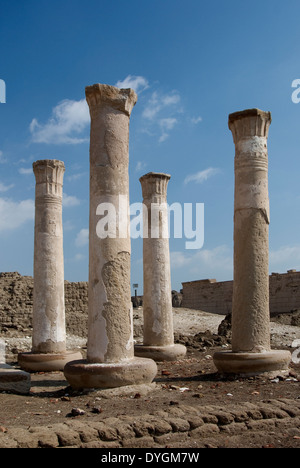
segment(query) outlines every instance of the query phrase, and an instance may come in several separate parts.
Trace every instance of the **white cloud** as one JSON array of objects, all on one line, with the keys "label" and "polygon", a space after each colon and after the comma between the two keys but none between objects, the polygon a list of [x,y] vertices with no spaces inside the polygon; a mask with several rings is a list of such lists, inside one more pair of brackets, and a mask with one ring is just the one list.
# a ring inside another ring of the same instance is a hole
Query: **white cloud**
[{"label": "white cloud", "polygon": [[197,124],[203,121],[202,117],[200,115],[199,117],[191,118],[191,122],[196,125]]},{"label": "white cloud", "polygon": [[63,196],[63,206],[66,208],[72,207],[80,205],[80,200],[75,196],[71,196],[64,193]]},{"label": "white cloud", "polygon": [[190,175],[185,178],[184,183],[185,184],[189,184],[187,183],[194,182],[200,184],[204,182],[210,178],[211,177],[219,173],[221,171],[217,168],[208,168],[204,170]]},{"label": "white cloud", "polygon": [[148,88],[149,84],[147,79],[141,76],[137,76],[129,75],[123,80],[119,80],[116,84],[115,86],[122,89],[126,89],[131,88],[137,93],[141,92]]},{"label": "white cloud", "polygon": [[81,173],[71,174],[73,175],[68,175],[66,178],[67,181],[72,182],[76,181],[83,177],[87,173],[82,172]]},{"label": "white cloud", "polygon": [[7,160],[4,156],[2,151],[0,151],[0,164],[4,164],[7,163]]},{"label": "white cloud", "polygon": [[173,270],[182,269],[187,279],[189,278],[197,280],[210,278],[214,278],[221,280],[232,279],[233,275],[233,255],[230,248],[226,245],[222,245],[212,249],[205,249],[199,250],[194,253],[190,253],[190,251],[180,252],[171,252],[171,265]]},{"label": "white cloud", "polygon": [[14,187],[14,184],[6,185],[1,182],[0,183],[0,193],[3,193],[8,191]]},{"label": "white cloud", "polygon": [[24,200],[20,202],[16,202],[10,199],[0,198],[0,232],[17,229],[27,221],[33,221],[34,217],[34,201],[29,199],[30,200]]},{"label": "white cloud", "polygon": [[269,258],[270,268],[270,272],[276,272],[280,273],[285,272],[289,269],[295,269],[300,270],[300,245],[293,246],[283,246],[275,250],[270,250]]},{"label": "white cloud", "polygon": [[85,99],[79,101],[65,100],[59,103],[52,111],[52,115],[46,124],[40,124],[36,118],[33,119],[30,125],[30,130],[33,142],[37,143],[56,144],[79,144],[88,141],[88,137],[83,137],[79,138],[73,135],[78,135],[85,131],[90,122],[90,117],[87,103]]},{"label": "white cloud", "polygon": [[178,122],[179,121],[175,118],[162,118],[164,119],[160,119],[159,124],[161,128],[162,132],[161,137],[160,135],[159,141],[160,143],[166,140],[169,136],[169,131],[173,129],[174,127]]},{"label": "white cloud", "polygon": [[173,92],[169,94],[164,94],[154,91],[151,96],[145,107],[142,116],[147,119],[152,120],[157,116],[157,114],[160,112],[179,103],[181,98],[177,92]]},{"label": "white cloud", "polygon": [[74,260],[77,262],[84,260],[86,257],[85,255],[79,253],[75,255]]},{"label": "white cloud", "polygon": [[89,229],[81,229],[81,230],[77,235],[76,239],[75,240],[75,245],[78,247],[82,247],[88,244],[89,240]]},{"label": "white cloud", "polygon": [[142,161],[138,161],[136,165],[135,172],[138,172],[145,171],[143,170],[147,167],[147,163],[146,163]]},{"label": "white cloud", "polygon": [[33,174],[33,169],[31,168],[20,168],[18,172],[22,175],[29,175]]}]

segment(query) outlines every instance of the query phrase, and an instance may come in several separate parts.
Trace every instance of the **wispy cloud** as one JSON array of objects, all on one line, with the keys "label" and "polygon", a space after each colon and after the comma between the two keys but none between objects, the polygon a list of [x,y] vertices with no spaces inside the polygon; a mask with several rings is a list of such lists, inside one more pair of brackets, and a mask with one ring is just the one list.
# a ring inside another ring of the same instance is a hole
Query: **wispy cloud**
[{"label": "wispy cloud", "polygon": [[8,162],[4,155],[2,151],[0,151],[0,164],[4,164]]},{"label": "wispy cloud", "polygon": [[115,86],[119,88],[127,89],[128,88],[132,88],[136,93],[140,93],[149,87],[149,83],[147,79],[142,76],[140,76],[128,75],[124,80],[120,80],[117,82]]},{"label": "wispy cloud", "polygon": [[33,119],[30,125],[30,131],[32,135],[32,141],[36,143],[55,144],[79,144],[88,141],[88,137],[77,137],[85,131],[90,121],[88,106],[84,99],[79,101],[69,100],[65,100],[61,102],[52,110],[52,114],[48,121],[44,124],[40,124],[36,118]]},{"label": "wispy cloud", "polygon": [[176,91],[173,91],[169,93],[164,93],[159,90],[155,90],[145,103],[142,115],[145,124],[143,131],[148,134],[158,136],[158,141],[161,143],[165,141],[170,135],[170,133],[178,122],[177,115],[183,111],[178,106],[181,100],[180,94]]},{"label": "wispy cloud", "polygon": [[215,168],[211,168],[211,167],[204,170],[190,175],[185,178],[184,183],[185,185],[191,182],[194,182],[200,184],[204,182],[210,178],[211,177],[219,173],[221,169]]},{"label": "wispy cloud", "polygon": [[147,166],[147,163],[146,163],[142,161],[138,161],[136,165],[135,172],[140,172],[144,171]]},{"label": "wispy cloud", "polygon": [[18,172],[22,175],[29,175],[33,174],[33,169],[31,168],[20,168]]},{"label": "wispy cloud", "polygon": [[80,179],[87,174],[84,172],[80,172],[82,173],[78,173],[72,174],[67,176],[66,179],[69,182],[74,182]]},{"label": "wispy cloud", "polygon": [[81,229],[79,233],[77,235],[75,241],[75,245],[78,247],[82,247],[88,244],[89,238],[89,229]]},{"label": "wispy cloud", "polygon": [[278,248],[279,249],[270,249],[269,259],[270,265],[270,272],[285,272],[289,269],[295,269],[300,270],[300,245],[296,245],[290,246],[286,245]]},{"label": "wispy cloud", "polygon": [[195,253],[185,252],[171,252],[171,263],[172,269],[182,269],[187,279],[192,277],[196,280],[211,278],[222,279],[220,280],[232,279],[233,273],[233,255],[231,249],[226,245],[222,245],[211,249],[204,249],[200,250]]},{"label": "wispy cloud", "polygon": [[8,191],[14,187],[14,184],[6,185],[1,182],[0,183],[0,193],[3,193]]},{"label": "wispy cloud", "polygon": [[171,93],[167,94],[159,93],[158,91],[154,91],[151,96],[146,105],[142,114],[145,119],[153,120],[158,114],[160,112],[174,106],[180,102],[180,95],[175,91]]},{"label": "wispy cloud", "polygon": [[76,206],[80,205],[80,200],[75,196],[71,196],[64,193],[63,196],[63,207],[67,208]]},{"label": "wispy cloud", "polygon": [[191,122],[196,125],[199,123],[201,123],[203,120],[204,119],[200,116],[198,117],[191,118]]},{"label": "wispy cloud", "polygon": [[10,199],[0,198],[0,232],[17,229],[27,221],[33,221],[34,217],[34,201],[29,199],[18,202],[16,202]]},{"label": "wispy cloud", "polygon": [[175,118],[164,118],[159,121],[159,124],[161,128],[162,132],[161,137],[160,135],[159,141],[160,143],[164,141],[169,137],[169,133],[174,127],[178,122],[179,121]]},{"label": "wispy cloud", "polygon": [[74,260],[77,262],[81,262],[79,261],[85,260],[86,256],[82,254],[78,253],[77,253],[74,258]]}]

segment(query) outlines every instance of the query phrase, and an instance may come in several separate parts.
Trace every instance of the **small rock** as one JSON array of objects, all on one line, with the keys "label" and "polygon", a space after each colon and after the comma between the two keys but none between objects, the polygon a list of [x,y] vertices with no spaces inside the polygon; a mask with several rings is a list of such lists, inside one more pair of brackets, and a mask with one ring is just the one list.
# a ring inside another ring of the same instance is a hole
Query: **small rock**
[{"label": "small rock", "polygon": [[91,411],[93,414],[101,414],[103,411],[101,407],[93,407]]},{"label": "small rock", "polygon": [[70,414],[74,417],[81,416],[85,414],[85,411],[79,408],[72,408],[71,412]]}]

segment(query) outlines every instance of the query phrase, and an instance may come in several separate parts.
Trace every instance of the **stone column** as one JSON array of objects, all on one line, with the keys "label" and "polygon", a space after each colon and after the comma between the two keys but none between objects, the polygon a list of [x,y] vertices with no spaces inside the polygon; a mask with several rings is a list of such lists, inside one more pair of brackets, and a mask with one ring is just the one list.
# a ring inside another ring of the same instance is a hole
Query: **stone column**
[{"label": "stone column", "polygon": [[232,323],[232,352],[227,352],[216,353],[214,357],[215,364],[220,372],[231,373],[256,373],[282,370],[287,368],[291,358],[290,352],[281,351],[272,351],[270,344],[269,280],[269,227],[268,160],[267,141],[269,128],[271,123],[271,114],[257,109],[251,109],[229,115],[229,127],[232,132],[236,149],[235,162],[235,195],[234,218],[234,273]]},{"label": "stone column", "polygon": [[171,287],[170,256],[169,247],[168,222],[167,187],[171,176],[161,173],[150,173],[145,175],[140,179],[143,194],[144,218],[143,259],[144,281],[143,307],[144,313],[144,337],[142,346],[135,346],[135,354],[139,356],[150,357],[157,361],[173,361],[184,357],[186,353],[186,347],[179,344],[174,345],[173,318]]},{"label": "stone column", "polygon": [[19,363],[22,368],[31,371],[45,371],[62,370],[67,362],[81,357],[81,353],[66,350],[65,304],[64,293],[64,268],[63,245],[62,206],[63,177],[65,170],[64,163],[56,160],[42,160],[34,163],[33,168],[36,179],[35,220],[34,261],[33,325],[32,353],[23,353],[19,355]]},{"label": "stone column", "polygon": [[133,316],[131,300],[130,266],[131,248],[129,229],[129,177],[128,173],[129,155],[129,124],[131,112],[138,98],[132,89],[120,89],[106,85],[97,84],[86,88],[86,98],[90,109],[91,121],[90,150],[90,215],[89,238],[89,320],[87,361],[69,363],[65,369],[65,376],[73,388],[105,388],[152,382],[157,372],[157,366],[153,360],[134,358],[133,327]]}]

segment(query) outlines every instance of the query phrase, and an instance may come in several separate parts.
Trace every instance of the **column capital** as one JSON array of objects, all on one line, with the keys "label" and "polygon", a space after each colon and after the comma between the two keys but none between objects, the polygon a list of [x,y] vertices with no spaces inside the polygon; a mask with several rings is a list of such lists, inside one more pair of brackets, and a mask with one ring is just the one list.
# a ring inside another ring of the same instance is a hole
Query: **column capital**
[{"label": "column capital", "polygon": [[161,173],[157,173],[151,172],[146,174],[139,179],[142,187],[143,197],[145,199],[150,199],[155,196],[166,197],[167,195],[167,189],[168,183],[171,178],[170,174]]},{"label": "column capital", "polygon": [[241,139],[255,137],[263,137],[267,138],[270,125],[272,121],[271,114],[270,112],[267,112],[254,108],[230,114],[229,117],[229,129],[232,131],[235,144]]},{"label": "column capital", "polygon": [[96,109],[102,106],[108,106],[113,108],[130,116],[133,108],[138,100],[136,93],[131,89],[120,89],[116,87],[104,84],[94,84],[94,85],[86,87],[85,91],[86,97],[87,102],[89,106],[91,114]]},{"label": "column capital", "polygon": [[62,197],[63,178],[65,170],[65,166],[63,162],[58,160],[50,160],[40,160],[33,163],[33,171],[35,175],[36,181],[36,196],[37,198],[42,196],[49,195],[58,197]]}]

